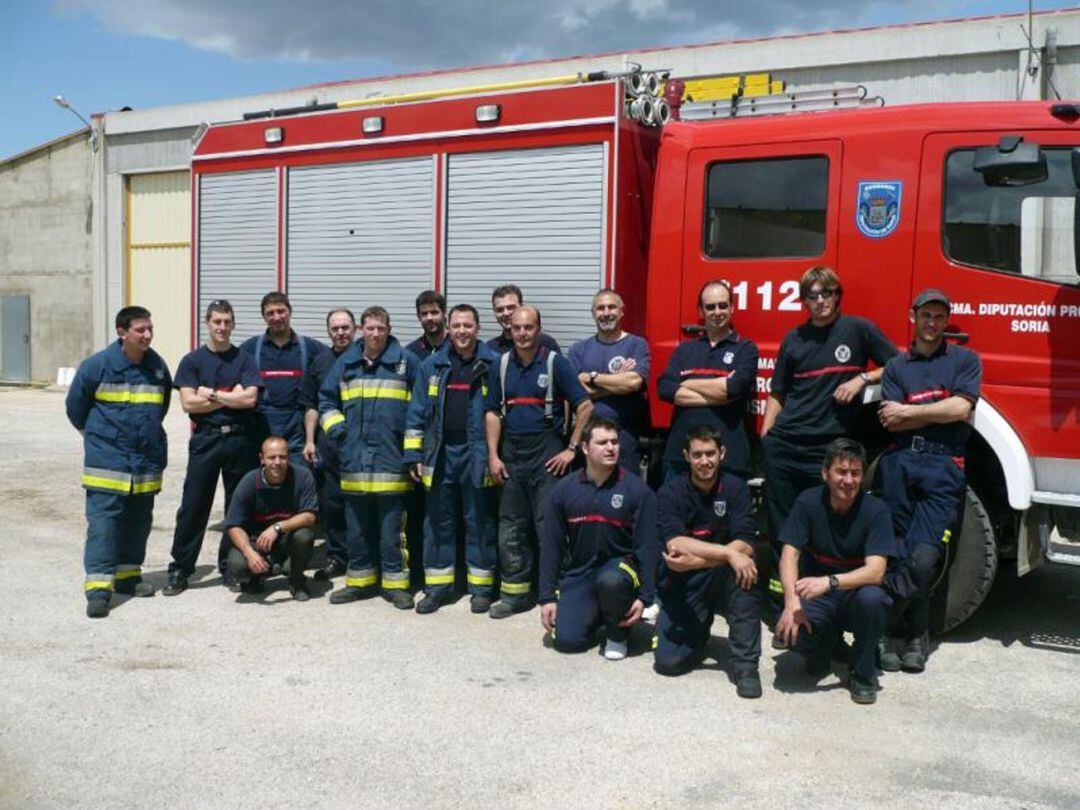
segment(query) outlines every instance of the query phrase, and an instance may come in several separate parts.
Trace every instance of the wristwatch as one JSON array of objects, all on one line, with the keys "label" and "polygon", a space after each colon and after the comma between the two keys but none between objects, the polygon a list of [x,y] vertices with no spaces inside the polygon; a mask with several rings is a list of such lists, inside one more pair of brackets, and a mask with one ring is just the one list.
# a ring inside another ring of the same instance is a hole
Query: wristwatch
[{"label": "wristwatch", "polygon": [[283,528],[281,523],[277,523],[272,526],[278,537],[280,537],[283,532]]},{"label": "wristwatch", "polygon": [[599,372],[594,370],[589,373],[589,384],[595,384],[596,380],[598,376]]},{"label": "wristwatch", "polygon": [[217,392],[216,390],[212,390],[209,395],[208,398],[210,401],[215,402],[217,401]]},{"label": "wristwatch", "polygon": [[839,584],[838,577],[834,574],[828,576],[829,588],[830,592],[835,591],[839,589]]},{"label": "wristwatch", "polygon": [[863,372],[859,374],[860,379],[865,383],[870,384],[871,382],[871,375],[867,372]]},{"label": "wristwatch", "polygon": [[571,451],[576,453],[579,446],[579,444],[572,442],[567,444],[567,449]]}]

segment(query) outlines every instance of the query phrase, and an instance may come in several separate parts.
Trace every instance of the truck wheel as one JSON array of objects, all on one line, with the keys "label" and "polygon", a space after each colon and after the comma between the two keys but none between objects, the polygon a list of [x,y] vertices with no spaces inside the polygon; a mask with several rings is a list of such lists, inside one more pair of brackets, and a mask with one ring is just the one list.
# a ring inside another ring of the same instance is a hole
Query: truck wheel
[{"label": "truck wheel", "polygon": [[971,616],[983,602],[992,587],[997,572],[998,556],[994,531],[989,515],[978,497],[969,486],[966,491],[963,518],[959,535],[951,544],[947,569],[933,591],[931,598],[931,630],[935,633],[945,633],[955,628]]}]

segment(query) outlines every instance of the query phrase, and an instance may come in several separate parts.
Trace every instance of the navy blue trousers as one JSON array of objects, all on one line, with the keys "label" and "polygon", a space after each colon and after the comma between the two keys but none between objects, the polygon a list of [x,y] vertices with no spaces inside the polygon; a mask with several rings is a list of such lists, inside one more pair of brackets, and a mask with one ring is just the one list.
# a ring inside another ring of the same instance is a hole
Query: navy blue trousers
[{"label": "navy blue trousers", "polygon": [[640,576],[631,560],[621,557],[616,557],[599,566],[566,573],[560,580],[559,585],[555,630],[553,637],[555,649],[564,652],[580,652],[588,649],[594,633],[603,624],[607,639],[625,643],[632,628],[618,626],[634,602],[640,587]]},{"label": "navy blue trousers", "polygon": [[145,557],[147,540],[151,529],[155,493],[134,495],[126,493],[86,490],[86,516],[88,524],[84,556],[85,583],[84,588],[87,599],[111,596],[112,590],[132,587],[141,580],[141,567]]},{"label": "navy blue trousers", "polygon": [[837,641],[845,630],[852,632],[854,636],[852,668],[862,679],[873,684],[877,684],[877,644],[884,634],[893,599],[880,586],[865,586],[852,590],[829,592],[815,599],[801,601],[803,609],[812,626],[812,633],[801,628],[796,649],[808,657],[820,660],[830,655]]}]

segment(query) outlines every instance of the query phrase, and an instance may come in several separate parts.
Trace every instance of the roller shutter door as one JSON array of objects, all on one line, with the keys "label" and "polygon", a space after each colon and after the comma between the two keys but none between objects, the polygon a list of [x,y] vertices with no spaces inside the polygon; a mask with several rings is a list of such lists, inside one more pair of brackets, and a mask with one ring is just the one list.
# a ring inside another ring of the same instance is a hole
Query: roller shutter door
[{"label": "roller shutter door", "polygon": [[422,158],[329,165],[291,169],[288,176],[287,287],[294,309],[294,327],[320,339],[325,336],[325,316],[332,307],[349,307],[358,318],[363,308],[376,304],[388,309],[396,336],[406,343],[419,332],[414,305],[416,294],[432,286],[434,271],[434,158]]},{"label": "roller shutter door", "polygon": [[490,338],[499,332],[490,313],[490,292],[499,285],[513,283],[522,288],[527,302],[541,309],[544,330],[554,335],[564,348],[596,331],[590,312],[591,297],[603,284],[606,177],[606,151],[603,144],[450,156],[448,165],[446,287],[449,303],[470,302],[483,313],[483,336]]},{"label": "roller shutter door", "polygon": [[199,256],[199,272],[198,279],[200,332],[205,340],[205,324],[203,317],[207,304],[214,299],[227,299],[234,308],[236,324],[233,340],[235,344],[266,329],[259,310],[262,295],[277,288],[277,182],[274,170],[259,171],[201,175],[200,179],[198,252]]}]

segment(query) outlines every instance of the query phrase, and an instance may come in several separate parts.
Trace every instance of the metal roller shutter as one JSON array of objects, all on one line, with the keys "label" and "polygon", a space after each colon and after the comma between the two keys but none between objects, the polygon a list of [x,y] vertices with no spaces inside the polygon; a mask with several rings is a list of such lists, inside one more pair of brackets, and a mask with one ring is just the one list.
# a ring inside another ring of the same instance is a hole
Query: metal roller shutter
[{"label": "metal roller shutter", "polygon": [[209,302],[215,299],[227,299],[234,308],[236,323],[233,339],[235,343],[265,330],[260,308],[262,295],[277,288],[277,182],[274,170],[259,171],[201,175],[199,192],[198,281],[200,334],[205,338],[204,312]]},{"label": "metal roller shutter", "polygon": [[513,283],[521,287],[527,302],[540,308],[544,330],[554,335],[565,349],[596,330],[590,313],[591,297],[603,284],[606,185],[606,147],[602,144],[449,156],[448,166],[446,287],[449,303],[470,302],[482,312],[484,337],[489,338],[499,333],[490,312],[490,292],[499,285]]},{"label": "metal roller shutter", "polygon": [[288,176],[287,287],[294,309],[294,326],[304,333],[321,338],[325,336],[325,316],[332,307],[348,306],[358,318],[364,307],[378,304],[389,311],[396,336],[406,343],[418,332],[414,303],[417,293],[432,286],[434,271],[434,157],[329,165],[291,169]]}]

